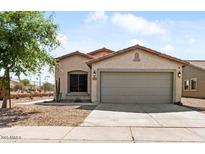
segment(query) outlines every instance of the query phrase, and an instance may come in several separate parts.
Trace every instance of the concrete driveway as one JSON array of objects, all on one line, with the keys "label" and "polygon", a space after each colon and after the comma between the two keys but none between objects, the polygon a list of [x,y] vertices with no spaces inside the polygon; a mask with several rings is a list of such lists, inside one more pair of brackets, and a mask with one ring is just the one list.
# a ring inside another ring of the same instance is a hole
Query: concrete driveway
[{"label": "concrete driveway", "polygon": [[188,128],[190,127],[201,128],[205,127],[205,114],[190,109],[185,107],[171,104],[116,104],[99,104],[84,121],[81,126],[124,126],[147,127],[179,127],[179,128],[183,127]]}]

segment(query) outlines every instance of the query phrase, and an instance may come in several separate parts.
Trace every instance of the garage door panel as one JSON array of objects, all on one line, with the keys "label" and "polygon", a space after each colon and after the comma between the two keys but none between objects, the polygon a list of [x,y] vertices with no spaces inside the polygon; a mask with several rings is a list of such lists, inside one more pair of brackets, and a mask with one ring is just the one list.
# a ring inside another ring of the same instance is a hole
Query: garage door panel
[{"label": "garage door panel", "polygon": [[115,72],[117,73],[107,72],[103,72],[101,75],[101,102],[106,103],[170,103],[172,100],[172,90],[173,92],[172,85],[172,73],[153,73],[149,72],[143,73],[129,73],[125,72],[123,73]]},{"label": "garage door panel", "polygon": [[[126,103],[124,104],[129,103],[171,103],[169,102],[170,100],[166,97],[160,98],[156,96],[151,96],[147,97],[141,96],[142,97],[138,96],[117,96],[119,97],[111,96],[107,96],[104,100],[103,104],[104,103]],[[112,101],[115,100],[114,102]]]},{"label": "garage door panel", "polygon": [[[157,79],[153,80],[149,80],[151,79],[147,80],[146,79],[142,80],[138,80],[134,79],[130,80],[114,79],[116,80],[103,80],[102,88],[110,88],[114,87],[119,88],[124,88],[128,87],[126,88],[135,87],[141,87],[141,88],[145,87],[150,88],[148,87],[152,88],[149,86],[154,84],[156,88],[157,87],[159,88],[162,87],[166,87],[164,88],[170,87],[170,84],[173,83],[169,80],[155,80]],[[146,80],[146,84],[144,84],[144,81]]]},{"label": "garage door panel", "polygon": [[[172,78],[169,73],[164,73],[159,76],[159,73],[152,73],[151,72],[151,76],[146,74],[150,74],[150,73],[125,73],[127,72],[123,73],[121,73],[115,72],[117,73],[113,73],[105,72],[107,73],[103,73],[101,76],[101,78],[102,80],[107,79],[112,79],[110,80],[116,79],[120,79],[125,80],[130,79],[128,80],[135,79],[142,79],[140,80],[149,79],[153,80],[155,79],[160,80],[164,79],[168,79],[168,80],[172,79]],[[130,75],[127,75],[128,74]]]},{"label": "garage door panel", "polygon": [[171,89],[167,88],[161,88],[157,90],[155,89],[157,88],[139,88],[141,87],[137,88],[133,87],[134,88],[129,88],[129,90],[126,88],[102,88],[101,95],[105,96],[114,95],[127,95],[125,96],[133,95],[135,96],[140,95],[147,96],[148,94],[160,96],[161,95],[171,96]]}]

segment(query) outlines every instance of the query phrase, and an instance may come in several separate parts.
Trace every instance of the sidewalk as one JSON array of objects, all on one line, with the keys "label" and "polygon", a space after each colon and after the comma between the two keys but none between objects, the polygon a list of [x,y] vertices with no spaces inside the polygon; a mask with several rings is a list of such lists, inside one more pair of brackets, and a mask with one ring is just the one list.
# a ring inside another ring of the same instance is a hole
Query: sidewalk
[{"label": "sidewalk", "polygon": [[[46,100],[48,102],[53,100],[53,98],[49,98],[49,99],[35,100],[32,100],[27,102],[17,103],[14,104],[18,105],[19,104],[20,105],[24,105],[37,104],[44,103]],[[2,104],[2,100],[0,100],[0,108]],[[15,103],[11,103],[13,104]]]},{"label": "sidewalk", "polygon": [[53,127],[49,126],[43,127],[32,126],[26,127],[16,126],[14,127],[0,128],[0,142],[6,143],[11,142],[11,143],[15,142],[32,143],[48,143],[52,142],[57,143],[87,143],[100,142],[105,143],[103,142],[114,143],[123,143],[146,142],[205,142],[205,128],[172,128],[150,127]]},{"label": "sidewalk", "polygon": [[40,100],[32,101],[21,103],[16,103],[18,104],[27,105],[31,104],[44,103],[45,101],[49,101],[48,102],[53,100],[53,98],[51,99],[44,99]]}]

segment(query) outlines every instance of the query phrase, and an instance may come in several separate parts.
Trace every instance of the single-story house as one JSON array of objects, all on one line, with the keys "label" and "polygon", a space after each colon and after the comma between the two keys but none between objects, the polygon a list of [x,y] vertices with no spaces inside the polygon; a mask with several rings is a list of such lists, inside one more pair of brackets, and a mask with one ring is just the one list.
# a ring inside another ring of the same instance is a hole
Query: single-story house
[{"label": "single-story house", "polygon": [[181,101],[182,83],[182,67],[188,64],[188,62],[159,52],[139,45],[135,45],[115,52],[111,50],[104,48],[85,54],[78,51],[71,53],[65,55],[57,58],[58,62],[55,72],[55,78],[61,80],[60,89],[62,93],[62,99],[73,99],[90,100],[97,103],[173,103]]},{"label": "single-story house", "polygon": [[205,98],[205,61],[203,60],[188,60],[188,61],[190,64],[183,68],[183,83],[182,96],[185,97],[201,98]]}]

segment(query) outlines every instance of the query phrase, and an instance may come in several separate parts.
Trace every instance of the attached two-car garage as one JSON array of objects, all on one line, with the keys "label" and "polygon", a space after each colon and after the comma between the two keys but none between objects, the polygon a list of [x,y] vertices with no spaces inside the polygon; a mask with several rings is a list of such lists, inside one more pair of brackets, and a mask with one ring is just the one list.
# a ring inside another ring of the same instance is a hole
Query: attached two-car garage
[{"label": "attached two-car garage", "polygon": [[177,103],[181,101],[182,83],[182,70],[183,66],[187,65],[187,62],[151,49],[137,45],[115,52],[106,56],[91,60],[87,63],[91,70],[91,101],[98,103],[151,103],[155,104],[158,103]]},{"label": "attached two-car garage", "polygon": [[173,99],[173,73],[171,72],[101,72],[100,83],[100,95],[101,103],[171,103]]}]

